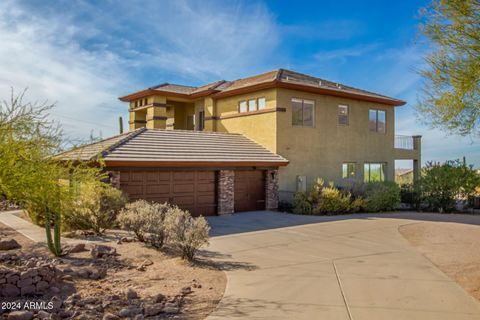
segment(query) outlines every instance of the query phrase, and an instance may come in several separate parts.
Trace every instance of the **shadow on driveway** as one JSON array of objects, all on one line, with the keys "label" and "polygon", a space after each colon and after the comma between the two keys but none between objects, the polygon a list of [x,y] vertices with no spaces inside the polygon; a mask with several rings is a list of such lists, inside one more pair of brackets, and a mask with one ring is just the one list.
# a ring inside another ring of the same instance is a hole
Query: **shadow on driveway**
[{"label": "shadow on driveway", "polygon": [[480,215],[456,214],[448,214],[413,212],[370,213],[352,214],[329,216],[321,216],[299,215],[279,212],[265,211],[253,211],[249,212],[237,213],[230,215],[206,217],[211,227],[210,234],[213,237],[273,229],[303,225],[326,222],[347,220],[354,219],[380,219],[384,218],[426,221],[451,222],[476,225],[480,225]]}]

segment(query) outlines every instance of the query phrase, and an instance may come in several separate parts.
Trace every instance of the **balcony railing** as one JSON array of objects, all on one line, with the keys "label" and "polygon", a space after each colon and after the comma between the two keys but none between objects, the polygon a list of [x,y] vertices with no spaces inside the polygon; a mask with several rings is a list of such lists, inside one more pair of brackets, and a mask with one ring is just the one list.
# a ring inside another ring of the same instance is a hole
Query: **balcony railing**
[{"label": "balcony railing", "polygon": [[413,150],[414,150],[414,140],[412,136],[398,135],[396,135],[395,138],[395,142],[394,146],[396,149]]}]

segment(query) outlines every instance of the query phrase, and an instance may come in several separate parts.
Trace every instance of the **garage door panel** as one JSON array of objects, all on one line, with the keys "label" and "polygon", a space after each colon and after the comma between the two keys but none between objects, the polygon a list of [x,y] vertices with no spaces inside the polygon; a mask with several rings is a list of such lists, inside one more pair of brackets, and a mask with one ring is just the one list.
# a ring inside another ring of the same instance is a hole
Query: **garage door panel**
[{"label": "garage door panel", "polygon": [[165,172],[162,171],[158,172],[158,177],[159,181],[170,181],[171,179],[171,172]]},{"label": "garage door panel", "polygon": [[146,181],[150,183],[158,183],[159,179],[159,173],[156,171],[149,171],[151,172],[146,172],[145,177],[146,177]]},{"label": "garage door panel", "polygon": [[201,196],[197,196],[197,204],[202,205],[214,203],[215,199],[215,196],[213,195],[199,195]]},{"label": "garage door panel", "polygon": [[213,171],[200,171],[197,176],[197,180],[203,180],[214,181],[215,179],[215,172]]},{"label": "garage door panel", "polygon": [[167,194],[167,196],[170,192],[170,185],[148,185],[147,183],[146,187],[146,191],[147,195],[163,194]]},{"label": "garage door panel", "polygon": [[143,172],[133,171],[131,172],[130,173],[130,181],[135,182],[140,182],[144,181],[144,179],[145,173]]},{"label": "garage door panel", "polygon": [[195,179],[196,172],[194,171],[181,171],[179,172],[173,172],[173,181],[194,181]]},{"label": "garage door panel", "polygon": [[120,183],[125,183],[130,181],[130,172],[128,171],[121,171],[120,174]]},{"label": "garage door panel", "polygon": [[195,198],[192,194],[191,196],[174,196],[172,200],[174,204],[176,204],[181,207],[181,206],[194,207],[195,203]]},{"label": "garage door panel", "polygon": [[141,185],[130,185],[128,186],[123,186],[122,189],[123,190],[128,194],[130,198],[135,197],[139,197],[143,196],[143,186]]},{"label": "garage door panel", "polygon": [[176,193],[194,193],[195,191],[195,184],[193,183],[189,183],[191,184],[174,184],[173,188],[173,192]]},{"label": "garage door panel", "polygon": [[210,183],[201,183],[197,184],[197,191],[200,192],[214,192],[215,190],[215,186],[214,182]]}]

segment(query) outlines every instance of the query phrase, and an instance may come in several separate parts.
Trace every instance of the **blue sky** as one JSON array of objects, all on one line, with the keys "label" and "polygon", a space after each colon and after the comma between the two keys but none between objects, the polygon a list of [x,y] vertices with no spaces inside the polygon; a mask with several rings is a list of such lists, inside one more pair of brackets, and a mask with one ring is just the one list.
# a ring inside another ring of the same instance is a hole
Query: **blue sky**
[{"label": "blue sky", "polygon": [[422,67],[422,58],[429,49],[417,33],[419,9],[428,1],[258,1],[71,1],[19,1],[5,0],[0,2],[0,94],[2,98],[8,98],[11,86],[18,90],[28,87],[27,99],[56,101],[57,106],[52,115],[62,123],[68,136],[75,138],[86,138],[91,134],[106,137],[117,132],[117,118],[120,114],[127,120],[127,105],[118,101],[117,97],[145,87],[164,82],[198,85],[221,79],[231,80],[282,67],[399,98],[408,101],[407,105],[396,109],[396,134],[423,134],[423,160],[446,160],[466,156],[468,162],[480,167],[480,141],[448,135],[438,130],[431,130],[418,120],[414,110],[421,81],[415,71]]}]

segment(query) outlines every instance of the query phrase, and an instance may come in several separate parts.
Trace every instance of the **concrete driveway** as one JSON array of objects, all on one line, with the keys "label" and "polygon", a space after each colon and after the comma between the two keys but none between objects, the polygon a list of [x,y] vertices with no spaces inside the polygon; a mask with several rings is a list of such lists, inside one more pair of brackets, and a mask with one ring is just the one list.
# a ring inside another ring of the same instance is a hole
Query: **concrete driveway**
[{"label": "concrete driveway", "polygon": [[417,222],[411,217],[419,218],[419,214],[356,215],[333,217],[308,217],[269,212],[251,212],[229,216],[209,218],[213,237],[209,248],[210,254],[220,261],[226,270],[228,281],[225,294],[217,309],[207,319],[353,319],[357,320],[392,319],[436,319],[480,319],[480,304],[409,244],[398,232],[398,226]]}]

